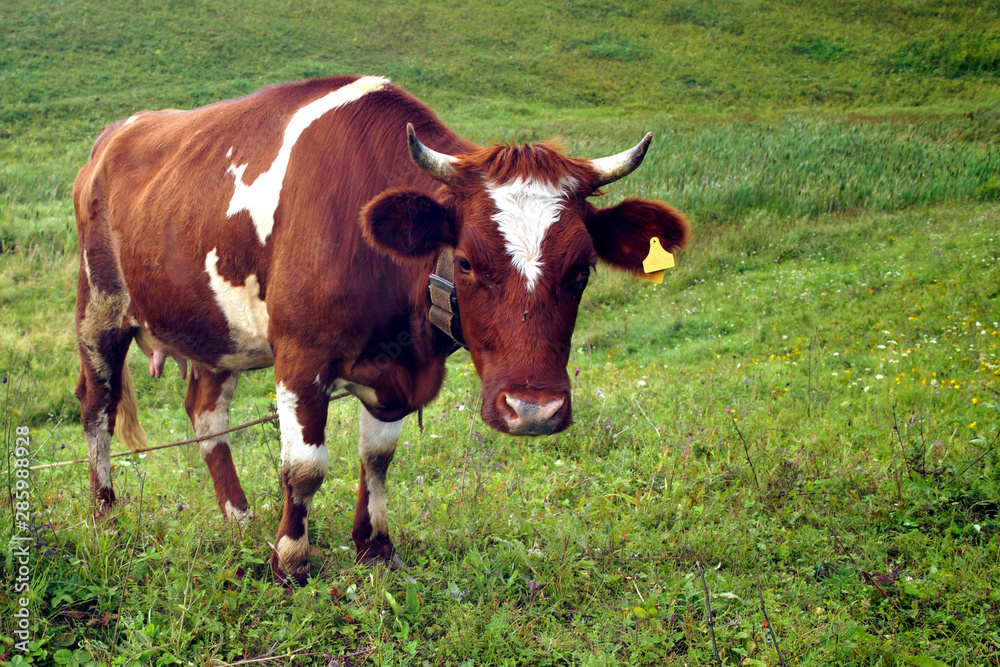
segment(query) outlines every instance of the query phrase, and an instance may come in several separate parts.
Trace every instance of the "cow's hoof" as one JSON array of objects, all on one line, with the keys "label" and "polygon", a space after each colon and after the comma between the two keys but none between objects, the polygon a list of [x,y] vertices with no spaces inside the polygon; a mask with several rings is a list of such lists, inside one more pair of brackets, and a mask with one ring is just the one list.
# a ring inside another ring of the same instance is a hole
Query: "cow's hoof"
[{"label": "cow's hoof", "polygon": [[221,508],[227,519],[242,528],[246,527],[256,518],[253,512],[248,507],[244,508],[240,508],[227,501],[225,507]]},{"label": "cow's hoof", "polygon": [[398,554],[394,553],[391,562],[389,566],[391,570],[400,570],[404,571],[407,569],[404,563]]},{"label": "cow's hoof", "polygon": [[103,502],[99,501],[95,504],[95,508],[92,517],[95,528],[102,529],[116,529],[116,519],[114,515],[114,511],[116,504],[114,501],[110,502]]},{"label": "cow's hoof", "polygon": [[297,587],[304,587],[307,583],[310,567],[308,560],[298,566],[283,567],[276,554],[273,554],[270,563],[274,582],[291,590]]},{"label": "cow's hoof", "polygon": [[355,561],[369,567],[386,567],[391,570],[399,570],[404,571],[407,569],[405,564],[399,556],[394,553],[388,560],[380,557],[358,556]]},{"label": "cow's hoof", "polygon": [[405,564],[396,552],[389,538],[377,538],[365,545],[358,545],[358,554],[355,561],[370,567],[386,567],[392,570],[406,570]]}]

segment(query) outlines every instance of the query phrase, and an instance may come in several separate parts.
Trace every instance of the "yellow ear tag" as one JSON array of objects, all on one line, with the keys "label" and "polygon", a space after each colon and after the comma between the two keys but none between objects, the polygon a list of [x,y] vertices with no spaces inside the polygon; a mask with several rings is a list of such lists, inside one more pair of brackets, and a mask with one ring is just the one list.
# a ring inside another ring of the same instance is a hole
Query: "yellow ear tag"
[{"label": "yellow ear tag", "polygon": [[662,283],[665,272],[665,270],[674,266],[674,256],[669,252],[663,249],[657,236],[650,239],[650,250],[643,262],[643,269],[644,273],[636,273],[635,277],[651,282],[658,283]]}]

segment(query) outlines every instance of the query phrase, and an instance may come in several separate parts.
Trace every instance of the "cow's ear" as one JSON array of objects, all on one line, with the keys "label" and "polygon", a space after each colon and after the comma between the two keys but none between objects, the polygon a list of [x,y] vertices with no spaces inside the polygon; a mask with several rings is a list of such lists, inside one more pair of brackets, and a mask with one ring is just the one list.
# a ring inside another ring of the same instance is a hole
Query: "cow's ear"
[{"label": "cow's ear", "polygon": [[371,246],[388,254],[400,257],[423,257],[438,250],[442,245],[453,246],[457,243],[455,217],[452,211],[434,199],[416,190],[403,189],[385,191],[368,203],[361,211],[361,221],[364,238]]},{"label": "cow's ear", "polygon": [[651,237],[658,237],[663,248],[669,251],[685,246],[690,225],[679,212],[662,202],[640,199],[630,199],[611,207],[600,209],[594,208],[586,220],[586,224],[598,256],[604,261],[620,269],[635,272],[642,270],[642,263],[649,253]]}]

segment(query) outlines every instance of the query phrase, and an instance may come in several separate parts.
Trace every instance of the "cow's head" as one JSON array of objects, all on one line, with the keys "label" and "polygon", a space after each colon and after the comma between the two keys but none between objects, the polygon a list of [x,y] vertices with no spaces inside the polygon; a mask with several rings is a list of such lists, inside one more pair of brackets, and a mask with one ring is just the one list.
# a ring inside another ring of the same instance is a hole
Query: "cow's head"
[{"label": "cow's head", "polygon": [[361,214],[366,237],[374,247],[400,258],[428,259],[445,247],[453,248],[454,275],[464,336],[483,386],[482,418],[493,428],[511,434],[534,435],[556,433],[571,424],[570,384],[566,366],[580,300],[597,259],[625,271],[640,271],[654,236],[668,250],[684,245],[688,225],[679,213],[664,203],[634,198],[608,208],[597,208],[587,200],[602,187],[627,175],[641,163],[651,138],[650,133],[633,149],[595,161],[565,157],[554,145],[495,146],[453,156],[426,148],[408,126],[410,156],[420,169],[446,185],[435,198],[414,189],[389,190],[371,201]]}]

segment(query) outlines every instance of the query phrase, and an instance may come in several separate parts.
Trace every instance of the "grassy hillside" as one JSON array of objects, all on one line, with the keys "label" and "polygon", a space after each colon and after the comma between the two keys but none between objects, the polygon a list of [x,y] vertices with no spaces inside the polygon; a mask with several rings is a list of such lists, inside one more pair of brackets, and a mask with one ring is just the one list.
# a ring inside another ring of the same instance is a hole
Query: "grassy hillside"
[{"label": "grassy hillside", "polygon": [[[958,2],[682,2],[259,2],[255,3],[5,2],[0,40],[0,366],[6,488],[15,491],[14,428],[29,429],[33,464],[82,457],[72,319],[77,261],[70,187],[101,125],[144,108],[197,106],[284,80],[342,72],[384,73],[430,103],[448,123],[477,141],[528,141],[562,135],[568,153],[591,157],[623,149],[652,129],[655,142],[642,168],[613,188],[605,202],[636,194],[670,201],[693,219],[695,240],[660,286],[601,269],[585,295],[571,361],[577,424],[556,438],[514,439],[492,432],[476,418],[479,385],[467,354],[453,356],[443,394],[425,411],[426,431],[408,421],[390,477],[391,532],[410,570],[393,574],[354,566],[349,536],[357,475],[357,404],[334,402],[328,427],[331,467],[310,523],[314,578],[307,587],[287,593],[271,585],[264,561],[280,515],[279,438],[272,424],[236,435],[233,455],[257,519],[242,531],[221,521],[196,449],[175,449],[118,461],[115,484],[123,500],[113,528],[90,526],[85,466],[33,472],[31,479],[31,641],[27,652],[15,647],[16,559],[8,548],[0,593],[0,660],[4,664],[627,665],[1000,665],[1000,114],[1000,4]],[[155,443],[189,437],[182,382],[171,366],[157,382],[134,363],[143,421]],[[273,372],[243,375],[232,420],[253,419],[273,407]],[[4,492],[0,533],[16,535],[12,498]]]}]

